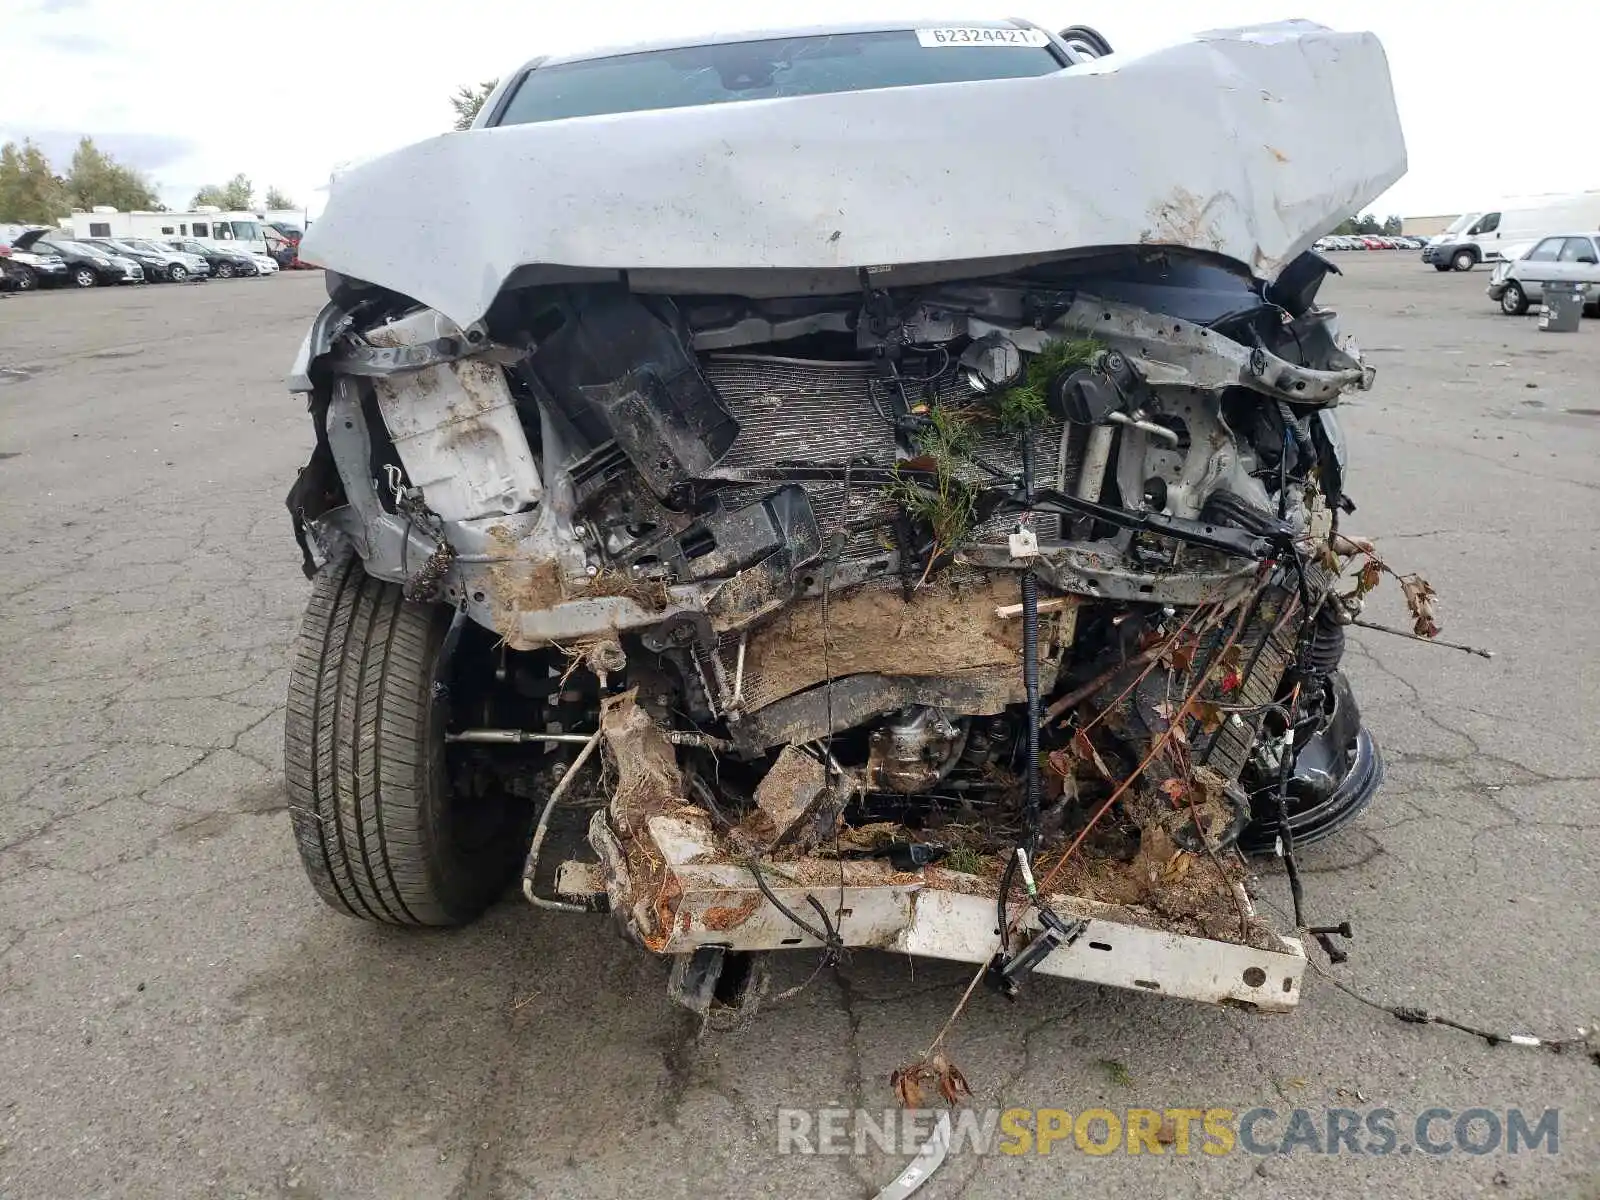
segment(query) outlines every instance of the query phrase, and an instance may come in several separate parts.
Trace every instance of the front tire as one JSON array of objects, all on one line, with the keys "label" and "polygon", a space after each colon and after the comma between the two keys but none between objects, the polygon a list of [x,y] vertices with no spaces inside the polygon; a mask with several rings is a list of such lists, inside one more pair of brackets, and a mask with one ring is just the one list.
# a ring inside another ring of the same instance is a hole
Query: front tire
[{"label": "front tire", "polygon": [[14,264],[15,273],[13,277],[17,290],[22,291],[36,290],[39,283],[37,274],[32,268],[24,264]]},{"label": "front tire", "polygon": [[218,278],[229,279],[233,277],[235,273],[235,269],[234,264],[225,261],[217,264],[215,270],[215,274]]},{"label": "front tire", "polygon": [[91,288],[97,286],[99,281],[97,275],[91,268],[81,267],[73,269],[72,282],[77,288]]},{"label": "front tire", "polygon": [[187,281],[189,277],[189,271],[183,265],[174,263],[170,265],[168,269],[167,276],[170,281],[177,283],[181,283]]},{"label": "front tire", "polygon": [[1506,285],[1499,302],[1502,312],[1509,316],[1520,316],[1527,313],[1529,306],[1528,300],[1520,285],[1512,281]]},{"label": "front tire", "polygon": [[1471,250],[1463,250],[1456,253],[1451,260],[1451,266],[1455,271],[1464,272],[1472,270],[1478,260],[1476,255]]},{"label": "front tire", "polygon": [[315,581],[295,650],[285,721],[285,771],[294,834],[304,868],[319,896],[334,909],[366,920],[397,925],[452,926],[469,922],[497,898],[521,868],[531,832],[528,804],[508,795],[468,797],[452,788],[444,738],[447,714],[435,698],[439,658],[449,624],[449,609],[405,601],[398,585],[369,578],[358,558],[349,555],[325,566]]}]

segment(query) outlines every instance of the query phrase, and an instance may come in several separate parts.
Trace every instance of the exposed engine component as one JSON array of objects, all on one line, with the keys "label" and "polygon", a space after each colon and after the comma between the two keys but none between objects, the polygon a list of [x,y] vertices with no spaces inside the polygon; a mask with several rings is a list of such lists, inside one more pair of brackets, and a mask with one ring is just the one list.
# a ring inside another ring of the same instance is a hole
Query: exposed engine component
[{"label": "exposed engine component", "polygon": [[929,790],[946,777],[958,762],[965,748],[967,731],[965,719],[952,717],[941,709],[925,705],[914,705],[902,710],[869,735],[869,779],[874,786],[905,794],[913,794]]}]

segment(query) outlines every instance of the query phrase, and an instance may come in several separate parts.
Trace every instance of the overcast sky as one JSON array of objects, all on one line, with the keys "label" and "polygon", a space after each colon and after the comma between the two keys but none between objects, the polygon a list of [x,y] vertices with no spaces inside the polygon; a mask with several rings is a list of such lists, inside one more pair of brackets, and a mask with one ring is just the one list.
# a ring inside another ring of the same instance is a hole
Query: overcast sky
[{"label": "overcast sky", "polygon": [[1119,50],[1153,46],[1195,29],[1305,17],[1339,28],[1374,30],[1387,48],[1409,149],[1410,173],[1372,207],[1379,215],[1453,213],[1491,205],[1500,194],[1600,188],[1600,6],[1590,0],[1451,1],[1391,0],[1048,0],[931,0],[807,0],[802,4],[757,0],[589,0],[561,5],[529,0],[458,0],[418,5],[395,0],[274,0],[259,4],[196,5],[188,0],[0,0],[5,55],[0,66],[0,140],[32,136],[63,165],[82,133],[153,177],[169,206],[184,207],[198,186],[245,172],[258,186],[277,185],[317,212],[330,169],[448,129],[448,97],[458,84],[494,78],[538,54],[713,28],[735,29],[875,16],[1025,16],[1056,29],[1075,22],[1096,26]]}]

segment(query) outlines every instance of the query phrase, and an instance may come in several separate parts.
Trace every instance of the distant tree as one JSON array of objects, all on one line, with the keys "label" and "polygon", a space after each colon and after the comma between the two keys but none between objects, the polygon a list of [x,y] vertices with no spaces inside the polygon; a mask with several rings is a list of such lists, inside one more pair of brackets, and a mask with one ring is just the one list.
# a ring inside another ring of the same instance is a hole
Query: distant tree
[{"label": "distant tree", "polygon": [[479,84],[475,87],[462,85],[450,99],[450,103],[456,114],[453,128],[458,131],[469,128],[483,105],[498,83],[498,79],[494,79]]},{"label": "distant tree", "polygon": [[86,211],[98,205],[110,205],[122,211],[151,211],[159,204],[159,197],[148,179],[140,172],[119,162],[98,148],[90,137],[83,136],[74,154],[65,182],[70,202],[77,210]]},{"label": "distant tree", "polygon": [[[1383,232],[1385,226],[1380,224],[1372,214],[1368,213],[1355,218],[1348,218],[1338,226],[1334,232],[1341,235],[1351,235],[1374,234]],[[1399,218],[1390,218],[1397,221]]]},{"label": "distant tree", "polygon": [[268,186],[263,203],[264,208],[268,210],[286,210],[298,208],[294,200],[281,190],[276,187]]},{"label": "distant tree", "polygon": [[241,173],[224,185],[206,185],[197,191],[191,202],[191,208],[206,206],[215,206],[225,210],[250,210],[253,206],[253,185],[247,176]]},{"label": "distant tree", "polygon": [[1381,232],[1386,235],[1400,235],[1403,230],[1403,219],[1397,215],[1390,215],[1384,219],[1381,228]]},{"label": "distant tree", "polygon": [[8,142],[0,149],[0,221],[28,224],[54,224],[70,211],[71,205],[65,181],[56,176],[46,156],[34,143],[25,139],[22,143]]}]

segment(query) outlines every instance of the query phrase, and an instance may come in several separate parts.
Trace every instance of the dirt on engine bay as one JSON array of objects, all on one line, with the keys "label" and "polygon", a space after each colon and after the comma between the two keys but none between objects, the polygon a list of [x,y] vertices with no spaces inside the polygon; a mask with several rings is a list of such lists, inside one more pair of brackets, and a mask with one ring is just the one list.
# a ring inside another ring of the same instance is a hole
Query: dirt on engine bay
[{"label": "dirt on engine bay", "polygon": [[[897,587],[869,585],[827,599],[825,624],[822,598],[797,600],[749,637],[747,656],[746,706],[752,709],[833,678],[865,673],[922,676],[944,675],[981,667],[1016,665],[1020,678],[1022,622],[996,617],[995,609],[1018,601],[1015,578],[1004,576],[971,583],[936,582],[915,592],[907,602]],[[1040,618],[1041,658],[1055,639],[1055,618]]]},{"label": "dirt on engine bay", "polygon": [[[1174,817],[1189,825],[1187,814],[1150,805],[1150,813],[1161,813],[1142,825],[1092,837],[1074,854],[1044,890],[1043,884],[1070,839],[1052,838],[1041,851],[1035,871],[1043,890],[1062,897],[1076,897],[1121,910],[1109,916],[1137,925],[1274,950],[1280,948],[1275,931],[1254,915],[1245,897],[1246,867],[1234,850],[1190,852],[1177,845],[1168,829]],[[805,859],[785,861],[781,869],[798,882],[820,886],[839,881],[842,864],[852,884],[925,882],[949,890],[997,897],[1011,846],[997,847],[996,831],[974,824],[952,824],[914,834],[893,821],[842,827],[836,839],[819,845]],[[948,857],[918,873],[891,872],[885,859],[862,857],[885,851],[890,844],[910,840],[939,843],[951,849]],[[1218,828],[1203,806],[1200,815],[1207,828]]]},{"label": "dirt on engine bay", "polygon": [[671,931],[681,893],[677,880],[647,848],[653,845],[648,828],[649,818],[684,807],[684,783],[676,761],[676,750],[649,715],[636,704],[636,693],[631,691],[605,702],[601,717],[604,746],[618,781],[609,806],[610,822],[626,856],[628,873],[635,894],[628,898],[634,924],[645,947],[660,954]]}]

